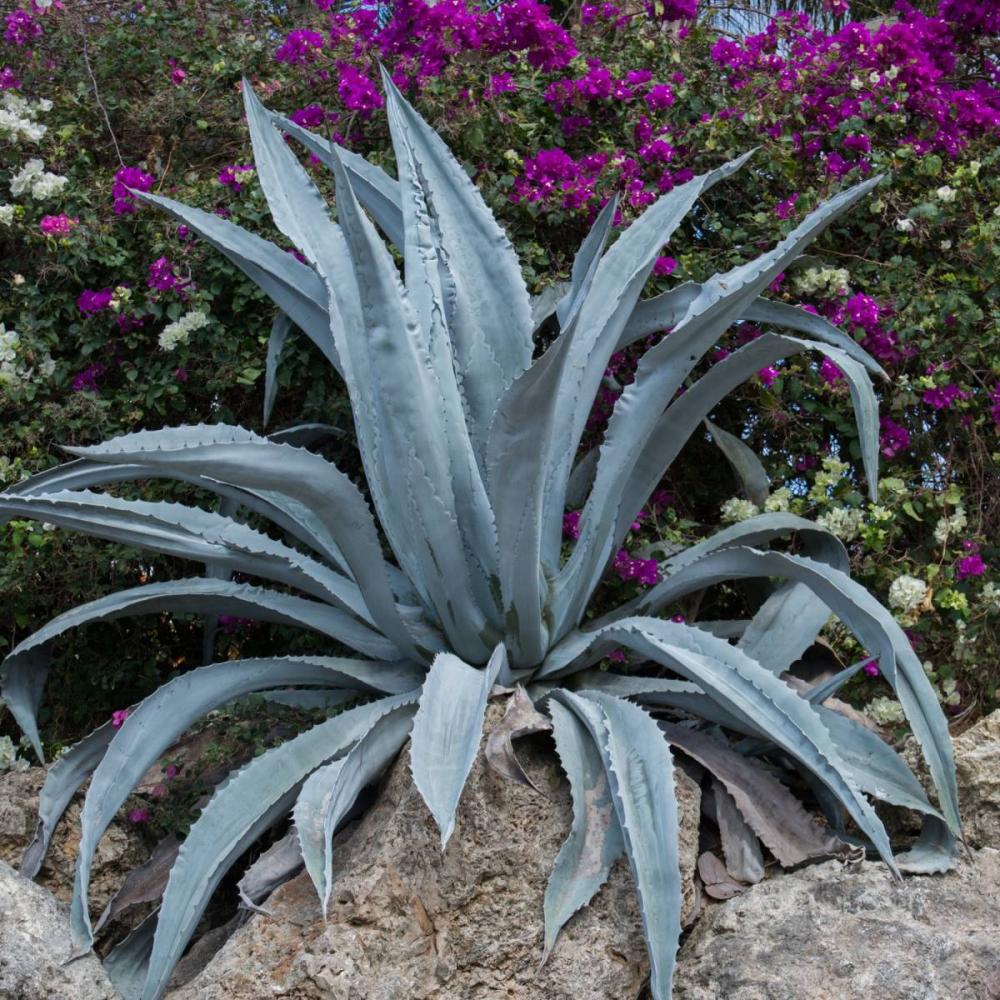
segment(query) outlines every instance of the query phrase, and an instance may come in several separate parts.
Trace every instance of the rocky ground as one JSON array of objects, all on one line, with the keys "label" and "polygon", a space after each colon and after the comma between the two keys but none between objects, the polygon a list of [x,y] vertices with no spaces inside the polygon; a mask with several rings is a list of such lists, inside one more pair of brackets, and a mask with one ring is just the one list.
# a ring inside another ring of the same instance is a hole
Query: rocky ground
[{"label": "rocky ground", "polygon": [[[268,900],[269,915],[258,914],[203,941],[169,1000],[255,1000],[280,996],[294,1000],[635,1000],[644,994],[647,963],[628,870],[620,863],[592,905],[570,922],[545,968],[538,970],[542,938],[541,903],[549,870],[570,823],[569,797],[544,736],[519,742],[521,762],[542,793],[503,780],[478,761],[462,800],[458,824],[446,852],[441,853],[437,830],[409,779],[405,756],[394,766],[372,811],[341,835],[330,919],[323,921],[312,885],[303,873],[280,888]],[[701,900],[696,875],[700,795],[695,782],[681,778],[682,852],[687,909],[699,917],[682,944],[674,989],[678,1000],[848,1000],[1000,1000],[1000,712],[955,740],[963,810],[972,856],[948,876],[912,877],[895,884],[882,864],[830,862],[776,875],[724,902]],[[51,861],[33,886],[0,862],[0,997],[26,1000],[100,1000],[116,996],[95,958],[62,966],[70,951],[63,900],[69,895],[76,818],[72,813],[57,834]],[[0,858],[14,864],[31,834],[40,771],[0,777]],[[102,905],[144,852],[127,827],[114,827],[102,846],[97,902]]]}]

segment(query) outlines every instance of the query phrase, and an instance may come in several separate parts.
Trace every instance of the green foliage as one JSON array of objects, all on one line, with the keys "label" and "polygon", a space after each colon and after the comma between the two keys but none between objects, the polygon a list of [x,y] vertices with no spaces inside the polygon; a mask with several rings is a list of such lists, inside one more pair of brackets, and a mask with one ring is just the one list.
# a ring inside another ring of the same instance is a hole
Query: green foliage
[{"label": "green foliage", "polygon": [[[322,147],[336,184],[336,223],[319,189],[247,82],[243,92],[258,174],[275,225],[307,261],[301,265],[242,228],[221,232],[213,216],[185,216],[252,276],[285,313],[294,314],[346,384],[368,496],[335,464],[306,446],[330,430],[308,426],[265,436],[222,422],[134,432],[68,449],[78,460],[34,476],[0,496],[0,514],[44,521],[205,565],[206,573],[129,588],[72,609],[19,642],[2,663],[2,698],[41,755],[37,716],[53,644],[77,626],[136,614],[174,612],[247,617],[307,629],[351,656],[307,655],[228,660],[177,674],[119,719],[65,753],[42,794],[48,810],[30,857],[40,859],[52,820],[89,774],[71,918],[74,943],[83,952],[95,942],[88,902],[90,867],[99,838],[142,775],[202,716],[250,693],[289,688],[329,689],[334,704],[371,697],[255,757],[221,784],[181,845],[151,934],[123,944],[145,1000],[160,997],[213,892],[230,867],[293,808],[305,864],[325,903],[330,890],[332,838],[361,791],[410,736],[412,776],[448,843],[461,790],[475,758],[490,690],[521,683],[539,705],[555,704],[560,753],[585,757],[567,762],[577,817],[548,892],[546,948],[604,880],[574,861],[590,837],[603,866],[624,851],[637,887],[657,1000],[668,998],[682,918],[671,742],[652,714],[678,710],[695,727],[722,726],[727,754],[752,756],[817,784],[838,853],[847,827],[893,870],[939,871],[952,865],[960,829],[950,737],[937,697],[897,620],[848,575],[848,555],[835,533],[783,510],[757,514],[652,564],[663,578],[638,598],[611,607],[594,597],[634,518],[683,447],[732,390],[764,366],[810,349],[835,360],[849,381],[869,494],[877,498],[878,413],[868,370],[879,368],[841,331],[778,310],[765,320],[769,331],[706,371],[698,365],[733,324],[765,308],[760,295],[830,224],[873,190],[879,177],[844,189],[817,206],[772,249],[682,289],[672,332],[646,349],[612,413],[596,458],[580,447],[611,356],[629,343],[629,325],[652,307],[640,299],[663,245],[708,190],[736,174],[746,155],[707,171],[663,195],[605,249],[613,210],[604,213],[582,246],[552,316],[530,299],[514,250],[462,166],[384,74],[398,181],[380,180],[332,143]],[[862,744],[851,719],[834,725],[779,676],[816,638],[831,610],[875,656],[926,757],[941,807],[932,806],[901,759],[875,739]],[[761,588],[747,621],[665,621],[684,598],[742,579]],[[166,477],[223,498],[219,514],[194,505],[126,499],[91,488]],[[915,808],[927,818],[928,843],[897,859],[868,796]],[[577,455],[589,470],[576,543],[565,555],[560,542]],[[590,668],[618,645],[637,656],[633,671],[595,682]],[[600,773],[609,791],[599,825],[589,813]],[[403,241],[390,252],[370,216]],[[145,194],[176,217],[184,206]],[[739,448],[737,469],[761,471]],[[121,951],[108,958],[113,974],[125,962]],[[778,548],[791,535],[800,552]]]}]

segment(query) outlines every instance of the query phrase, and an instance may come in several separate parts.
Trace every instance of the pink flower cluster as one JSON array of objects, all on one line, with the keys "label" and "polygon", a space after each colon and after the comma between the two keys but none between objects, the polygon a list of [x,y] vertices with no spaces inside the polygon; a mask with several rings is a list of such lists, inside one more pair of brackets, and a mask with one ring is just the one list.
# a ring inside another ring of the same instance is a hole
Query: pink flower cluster
[{"label": "pink flower cluster", "polygon": [[5,19],[6,26],[4,34],[5,41],[14,46],[24,47],[43,35],[43,27],[29,10],[17,9],[6,14]]},{"label": "pink flower cluster", "polygon": [[910,446],[911,440],[909,432],[886,415],[880,419],[880,449],[883,456],[890,459],[895,457]]},{"label": "pink flower cluster", "polygon": [[112,288],[105,288],[99,291],[84,289],[77,298],[77,307],[80,312],[89,315],[99,312],[109,307],[113,296]]},{"label": "pink flower cluster", "polygon": [[235,164],[229,164],[222,169],[218,175],[219,182],[224,186],[231,188],[234,192],[239,193],[242,189],[242,184],[239,179],[240,175],[254,171],[253,165]]},{"label": "pink flower cluster", "polygon": [[952,82],[956,52],[969,52],[975,31],[998,31],[996,15],[985,13],[995,5],[943,0],[938,16],[926,16],[902,0],[896,4],[897,18],[870,23],[852,22],[829,34],[814,28],[805,14],[779,14],[765,32],[738,41],[720,37],[711,51],[716,62],[728,72],[728,81],[735,90],[750,86],[757,76],[777,79],[779,89],[802,96],[796,113],[806,128],[778,125],[776,139],[789,127],[789,136],[806,158],[825,152],[828,172],[838,177],[856,167],[866,172],[871,144],[869,136],[854,130],[838,140],[843,122],[876,122],[881,116],[905,111],[920,131],[909,138],[917,152],[956,152],[969,136],[1000,129],[1000,93],[984,79],[963,88]]},{"label": "pink flower cluster", "polygon": [[166,292],[184,287],[190,283],[177,275],[175,265],[166,257],[160,257],[149,266],[147,281],[148,287],[161,292]]},{"label": "pink flower cluster", "polygon": [[970,540],[963,541],[963,547],[968,554],[959,560],[956,566],[956,581],[961,582],[972,577],[980,577],[986,572],[987,566],[980,554],[978,545]]},{"label": "pink flower cluster", "polygon": [[62,237],[68,237],[71,233],[72,228],[80,223],[77,217],[71,218],[65,214],[58,215],[46,215],[42,217],[39,223],[39,228],[42,233],[47,236]]},{"label": "pink flower cluster", "polygon": [[616,554],[612,567],[614,571],[622,581],[633,580],[644,586],[652,586],[659,582],[660,577],[657,559],[644,559],[633,557],[624,549],[620,549]]},{"label": "pink flower cluster", "polygon": [[607,156],[603,154],[592,154],[575,160],[561,148],[541,150],[533,157],[525,158],[522,175],[516,178],[510,197],[511,201],[543,202],[558,202],[564,209],[573,210],[589,205],[597,198],[596,185],[607,163]]},{"label": "pink flower cluster", "polygon": [[115,174],[115,182],[113,187],[114,211],[116,215],[130,214],[138,211],[138,206],[131,191],[149,192],[156,179],[135,167],[124,167]]}]

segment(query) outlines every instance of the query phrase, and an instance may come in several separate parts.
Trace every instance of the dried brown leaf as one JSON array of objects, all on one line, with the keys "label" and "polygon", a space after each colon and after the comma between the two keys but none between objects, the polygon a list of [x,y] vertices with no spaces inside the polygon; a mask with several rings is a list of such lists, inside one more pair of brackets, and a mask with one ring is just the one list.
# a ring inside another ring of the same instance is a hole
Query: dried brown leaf
[{"label": "dried brown leaf", "polygon": [[504,716],[488,735],[485,750],[486,761],[494,771],[510,781],[530,787],[544,795],[526,773],[516,756],[512,743],[513,739],[552,729],[552,721],[537,711],[522,685],[517,685],[508,702]]}]

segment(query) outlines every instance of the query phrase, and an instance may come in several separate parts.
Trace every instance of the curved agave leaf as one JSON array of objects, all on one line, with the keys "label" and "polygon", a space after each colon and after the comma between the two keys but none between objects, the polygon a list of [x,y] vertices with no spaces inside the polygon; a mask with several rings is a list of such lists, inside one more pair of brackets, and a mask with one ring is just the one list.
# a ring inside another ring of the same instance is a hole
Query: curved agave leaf
[{"label": "curved agave leaf", "polygon": [[334,152],[343,164],[349,175],[351,183],[361,203],[383,231],[391,243],[401,249],[404,244],[404,228],[401,202],[400,185],[378,166],[370,163],[362,156],[342,146],[333,143],[275,112],[265,109],[273,124],[297,140],[332,171]]},{"label": "curved agave leaf", "polygon": [[265,427],[269,423],[277,393],[277,373],[278,363],[286,340],[294,325],[289,316],[279,309],[273,322],[271,332],[268,340],[265,367],[265,385],[262,422]]},{"label": "curved agave leaf", "polygon": [[122,464],[141,463],[174,474],[205,476],[244,490],[263,492],[265,500],[275,493],[289,510],[310,512],[341,551],[352,576],[364,594],[366,602],[381,631],[391,638],[401,652],[415,659],[421,658],[393,600],[381,547],[371,512],[357,487],[333,464],[316,454],[290,445],[276,444],[241,429],[216,425],[176,428],[122,435],[100,445],[66,449],[81,457]]},{"label": "curved agave leaf", "polygon": [[158,908],[150,914],[123,940],[116,945],[102,961],[104,969],[115,988],[124,1000],[139,1000],[145,979],[159,914]]},{"label": "curved agave leaf", "polygon": [[[620,545],[636,512],[646,500],[697,426],[717,403],[760,368],[774,360],[811,348],[831,357],[841,368],[849,382],[862,444],[863,462],[873,496],[877,490],[879,431],[877,404],[868,374],[862,367],[841,352],[824,344],[771,334],[767,334],[748,344],[717,364],[665,411],[656,424],[655,430],[632,467],[620,470],[626,478],[623,490],[618,484],[599,490],[597,482],[588,502],[600,519],[593,531],[607,531],[614,522],[612,546]],[[570,613],[585,599],[596,584],[604,567],[593,562],[599,550],[593,549],[589,564],[581,557],[581,566],[590,566],[591,578],[584,592],[577,596],[575,605],[569,604]],[[573,586],[572,559],[557,587],[562,595]],[[581,540],[586,512],[586,506],[581,521]]]},{"label": "curved agave leaf", "polygon": [[947,823],[932,815],[925,817],[921,833],[914,845],[906,852],[897,857],[901,870],[914,874],[934,874],[947,872],[955,867],[958,850],[956,840]]},{"label": "curved agave leaf", "polygon": [[456,290],[449,286],[449,258],[440,230],[440,220],[431,214],[432,192],[402,108],[394,98],[388,102],[389,123],[399,169],[402,208],[406,237],[403,249],[406,289],[414,307],[428,356],[431,391],[436,400],[435,413],[441,412],[441,431],[447,444],[456,514],[467,547],[479,568],[471,577],[471,583],[478,588],[476,602],[488,608],[495,603],[489,582],[497,574],[497,541],[493,515],[483,481],[480,456],[487,428],[478,423],[484,403],[473,398],[480,381],[477,371],[463,370],[454,331],[449,327],[447,301]]},{"label": "curved agave leaf", "polygon": [[90,622],[152,612],[183,611],[205,614],[232,614],[311,629],[348,644],[358,643],[358,648],[377,659],[398,660],[400,652],[390,643],[333,608],[319,603],[247,585],[201,578],[193,578],[146,585],[122,591],[85,604],[62,614],[21,642],[5,659],[2,666],[2,696],[21,728],[30,739],[39,759],[43,758],[35,717],[42,693],[48,666],[48,645],[66,631]]},{"label": "curved agave leaf", "polygon": [[600,707],[607,733],[606,766],[613,800],[638,896],[651,968],[651,992],[654,1000],[668,1000],[672,995],[673,969],[681,931],[682,900],[678,840],[678,814],[674,788],[672,755],[655,721],[636,705],[594,692],[585,696]]},{"label": "curved agave leaf", "polygon": [[[412,303],[400,282],[394,261],[358,205],[345,173],[336,162],[338,211],[357,279],[373,377],[380,405],[386,410],[381,429],[387,459],[393,459],[397,481],[401,472],[405,478],[409,533],[406,542],[408,554],[417,557],[412,581],[422,588],[458,652],[475,661],[486,657],[489,648],[481,641],[485,607],[473,599],[476,592],[475,564],[465,559],[465,541],[488,536],[488,527],[459,524],[439,390],[427,350],[426,331],[421,331]],[[488,552],[476,551],[477,560],[488,562]],[[474,507],[477,518],[486,513],[481,506]]]},{"label": "curved agave leaf", "polygon": [[[663,195],[627,228],[600,260],[588,290],[579,305],[573,325],[560,334],[571,341],[564,352],[564,364],[555,373],[550,406],[554,408],[551,436],[538,450],[545,478],[544,541],[543,551],[546,561],[557,559],[561,540],[561,525],[570,470],[596,394],[613,351],[658,255],[698,198],[707,189],[736,172],[750,158],[748,153]],[[522,418],[537,423],[537,411],[529,410]]]},{"label": "curved agave leaf", "polygon": [[508,239],[483,201],[482,195],[440,137],[404,99],[384,68],[382,74],[388,107],[406,132],[423,174],[440,233],[441,246],[448,264],[446,282],[452,294],[447,304],[447,320],[461,377],[476,384],[469,389],[477,394],[469,400],[473,426],[485,431],[503,391],[531,362],[533,346],[530,303],[517,258]]},{"label": "curved agave leaf", "polygon": [[314,771],[304,784],[294,806],[293,819],[303,862],[320,898],[325,920],[332,886],[333,838],[337,829],[354,805],[361,791],[379,776],[396,756],[410,734],[416,707],[408,704],[379,719],[346,755]]},{"label": "curved agave leaf", "polygon": [[228,580],[233,570],[296,587],[307,594],[350,612],[371,625],[375,624],[357,584],[307,556],[225,515],[178,503],[136,501],[82,491],[60,491],[39,496],[9,497],[0,493],[0,512],[46,521],[68,529],[82,531],[90,535],[210,564],[214,578]]},{"label": "curved agave leaf", "polygon": [[887,381],[888,375],[875,359],[855,341],[828,320],[803,308],[761,298],[752,303],[744,312],[743,319],[749,321],[793,330],[822,341],[845,352],[854,360],[865,366],[871,373]]},{"label": "curved agave leaf", "polygon": [[[680,576],[680,570],[700,562],[709,554],[729,548],[760,545],[796,531],[808,544],[842,546],[830,533],[813,522],[788,512],[774,512],[759,515],[723,529],[664,561],[659,567],[665,579],[657,587],[597,619],[584,631],[571,632],[549,651],[543,664],[536,674],[536,678],[559,677],[587,668],[600,659],[602,647],[593,647],[591,636],[593,631],[630,615],[650,613],[654,599],[656,611],[699,587],[689,585],[690,576]],[[733,627],[740,633],[745,631],[746,623],[736,623]],[[847,557],[845,549],[834,564],[839,566]],[[698,570],[694,578],[702,579]],[[728,626],[724,634],[731,634]],[[711,583],[722,581],[712,578]]]},{"label": "curved agave leaf", "polygon": [[618,196],[617,192],[604,206],[587,235],[574,259],[569,290],[555,309],[562,330],[571,326],[589,291],[592,284],[605,249],[618,207]]},{"label": "curved agave leaf", "polygon": [[575,714],[559,702],[556,696],[549,700],[548,709],[552,719],[556,750],[570,786],[574,814],[571,829],[556,859],[546,887],[544,906],[545,931],[542,964],[547,961],[562,928],[575,913],[587,905],[606,880],[612,866],[624,851],[624,843],[600,749],[588,730]]},{"label": "curved agave leaf", "polygon": [[770,480],[756,453],[738,437],[719,427],[706,418],[704,423],[711,435],[714,442],[722,452],[733,469],[747,498],[762,509],[770,493]]},{"label": "curved agave leaf", "polygon": [[295,875],[303,866],[303,859],[296,833],[292,831],[269,848],[247,869],[237,885],[237,889],[241,904],[252,911],[270,915],[270,911],[260,905],[274,890]]},{"label": "curved agave leaf", "polygon": [[[580,534],[572,555],[560,575],[557,635],[580,621],[587,601],[624,529],[653,489],[642,492],[655,468],[654,487],[672,458],[663,465],[657,451],[660,417],[701,356],[790,261],[827,226],[882,179],[874,178],[838,194],[808,216],[790,235],[767,254],[704,283],[699,294],[669,336],[647,352],[640,360],[634,381],[625,388],[614,409],[601,447],[593,489],[581,516]],[[679,449],[689,435],[669,435],[665,446]],[[704,411],[692,425],[692,430],[708,412]],[[835,350],[815,341],[817,349]],[[685,403],[692,389],[674,405]],[[626,237],[612,247],[612,254]]]},{"label": "curved agave leaf", "polygon": [[556,282],[544,287],[541,292],[531,297],[532,325],[536,338],[540,331],[540,327],[552,316],[556,313],[557,307],[566,295],[570,286],[569,282]]},{"label": "curved agave leaf", "polygon": [[497,647],[485,668],[473,668],[452,654],[442,653],[435,658],[424,683],[412,729],[411,768],[414,782],[439,827],[443,851],[454,829],[456,811],[461,794],[478,752],[488,696],[506,656],[503,645]]},{"label": "curved agave leaf", "polygon": [[601,670],[587,670],[574,676],[572,680],[573,689],[588,692],[594,691],[620,698],[631,698],[645,706],[670,707],[679,709],[695,717],[709,721],[749,736],[757,733],[756,729],[747,727],[745,722],[722,708],[695,683],[637,675],[623,675]]},{"label": "curved agave leaf", "polygon": [[833,696],[842,688],[844,684],[858,673],[869,660],[866,658],[846,668],[827,680],[815,685],[804,695],[813,705],[821,705],[829,698]]},{"label": "curved agave leaf", "polygon": [[[873,374],[884,379],[888,377],[877,361],[855,341],[828,320],[805,309],[781,302],[758,298],[744,308],[737,322],[753,322],[795,331],[838,348],[863,365]],[[690,307],[702,292],[702,285],[686,282],[658,296],[638,303],[615,350],[621,350],[645,336],[673,327],[684,317]]]},{"label": "curved agave leaf", "polygon": [[[757,611],[737,644],[751,657],[776,674],[780,674],[791,667],[814,642],[830,617],[830,610],[824,601],[805,583],[788,581],[779,586]],[[849,558],[843,543],[832,535],[806,536],[804,550],[810,558],[849,574],[850,570]]]},{"label": "curved agave leaf", "polygon": [[930,803],[924,790],[902,757],[874,732],[844,715],[817,705],[816,710],[837,747],[839,755],[859,788],[876,799],[942,819],[941,813]]},{"label": "curved agave leaf", "polygon": [[630,618],[591,633],[594,640],[610,639],[668,667],[697,684],[724,709],[782,749],[816,776],[843,804],[895,874],[896,869],[888,839],[881,822],[845,770],[831,738],[812,706],[767,670],[725,641],[696,628],[652,618]]},{"label": "curved agave leaf", "polygon": [[860,585],[843,572],[805,557],[776,552],[761,552],[751,549],[729,549],[709,556],[650,590],[639,603],[644,613],[652,613],[690,588],[697,589],[726,580],[756,576],[775,576],[806,582],[858,637],[866,648],[877,653],[880,669],[895,691],[927,762],[945,818],[956,836],[962,835],[953,756],[947,722],[920,662],[901,628],[891,615]]},{"label": "curved agave leaf", "polygon": [[115,729],[109,720],[68,749],[48,769],[39,797],[37,826],[33,839],[25,850],[20,866],[20,875],[33,880],[41,868],[56,826],[73,797],[94,771],[115,734]]},{"label": "curved agave leaf", "polygon": [[312,269],[272,243],[217,216],[158,195],[133,190],[135,197],[159,208],[195,231],[239,268],[266,293],[282,312],[288,315],[316,346],[335,369],[340,371],[340,360],[331,335],[327,299],[321,280]]},{"label": "curved agave leaf", "polygon": [[348,572],[344,558],[336,544],[315,514],[301,504],[273,492],[241,490],[208,477],[168,471],[158,466],[137,464],[113,465],[85,459],[76,459],[35,475],[8,488],[5,496],[39,496],[63,490],[77,490],[129,481],[169,478],[198,487],[222,497],[263,516],[323,557],[339,570]]},{"label": "curved agave leaf", "polygon": [[186,838],[168,881],[160,913],[141,1000],[158,1000],[164,993],[171,972],[194,931],[211,895],[229,867],[263,831],[271,826],[289,810],[304,780],[318,767],[349,749],[383,716],[413,702],[416,692],[354,708],[255,758],[217,790]]},{"label": "curved agave leaf", "polygon": [[215,708],[250,692],[284,686],[328,684],[344,675],[331,673],[321,660],[290,659],[231,660],[196,669],[162,685],[135,708],[115,735],[93,775],[81,815],[81,832],[70,921],[74,943],[81,952],[89,949],[93,939],[89,910],[89,887],[91,863],[99,840],[142,776],[178,737],[196,721]]},{"label": "curved agave leaf", "polygon": [[538,619],[548,589],[543,577],[546,568],[553,573],[558,565],[563,515],[572,461],[593,399],[615,343],[660,250],[704,189],[739,168],[746,156],[717,170],[692,180],[659,199],[613,245],[599,261],[582,299],[573,309],[575,318],[537,362],[514,382],[501,399],[490,430],[486,459],[487,485],[496,516],[502,586],[509,633],[519,638],[513,658],[534,666],[548,644],[548,626]]},{"label": "curved agave leaf", "polygon": [[674,327],[687,313],[690,307],[702,292],[702,286],[692,282],[685,282],[657,296],[637,302],[630,317],[623,330],[616,346],[616,350],[620,351],[645,337]]}]

